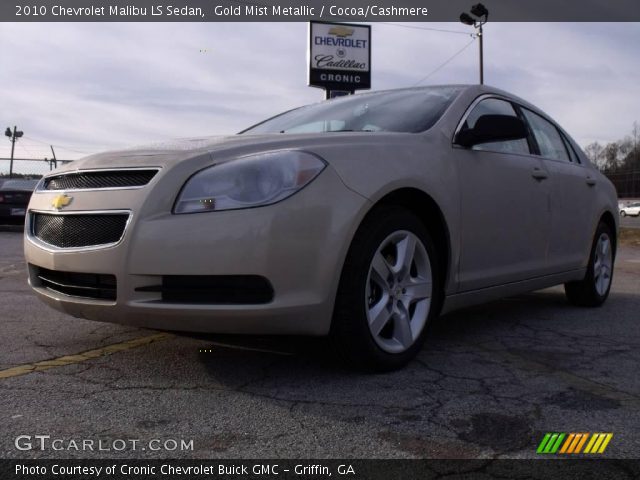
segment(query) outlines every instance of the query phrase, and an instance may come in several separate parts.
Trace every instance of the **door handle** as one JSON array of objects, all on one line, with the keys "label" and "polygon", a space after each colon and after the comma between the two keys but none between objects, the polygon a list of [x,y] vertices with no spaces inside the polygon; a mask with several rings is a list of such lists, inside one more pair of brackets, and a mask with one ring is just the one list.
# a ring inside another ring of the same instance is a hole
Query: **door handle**
[{"label": "door handle", "polygon": [[537,167],[535,167],[532,172],[532,177],[536,179],[537,180],[543,180],[548,178],[548,174],[543,170]]},{"label": "door handle", "polygon": [[586,182],[588,186],[595,186],[596,184],[596,180],[590,176],[587,176],[586,178]]}]

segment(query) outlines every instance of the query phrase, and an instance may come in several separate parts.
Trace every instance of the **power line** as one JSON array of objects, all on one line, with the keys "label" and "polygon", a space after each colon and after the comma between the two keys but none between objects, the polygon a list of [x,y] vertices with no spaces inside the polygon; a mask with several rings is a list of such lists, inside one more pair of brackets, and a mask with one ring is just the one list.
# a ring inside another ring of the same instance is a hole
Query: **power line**
[{"label": "power line", "polygon": [[[435,28],[431,27],[425,27],[410,25],[404,25],[395,23],[387,22],[374,22],[378,25],[384,25],[402,28],[406,28],[419,30],[432,31],[456,34],[469,35],[469,33],[461,31]],[[271,3],[260,2],[256,0],[249,1],[243,0],[229,0],[229,2],[243,5],[262,6],[271,6]],[[345,17],[331,16],[332,21],[336,20],[341,22],[350,21],[350,19]]]},{"label": "power line", "polygon": [[425,27],[410,25],[405,25],[393,23],[383,22],[376,22],[377,25],[384,25],[397,27],[402,28],[430,31],[456,34],[467,35],[465,36],[471,35],[467,32],[460,31],[454,30],[442,29],[430,27]]},{"label": "power line", "polygon": [[35,156],[32,151],[30,151],[27,147],[27,146],[22,143],[18,143],[18,147],[19,145],[28,155]]},{"label": "power line", "polygon": [[424,77],[412,85],[416,86],[426,80],[445,66],[470,46],[476,39],[474,36],[470,42],[469,42],[445,61],[429,73]]},{"label": "power line", "polygon": [[25,136],[24,138],[31,140],[37,143],[46,144],[44,145],[49,145],[48,143],[40,140],[38,140],[34,138],[29,136],[30,137]]},{"label": "power line", "polygon": [[[57,148],[76,153],[87,154],[88,154],[93,152],[84,151],[66,147],[62,145],[56,144],[55,145]],[[28,139],[47,146],[48,148],[51,144],[51,142],[46,142],[36,139],[32,137],[23,137]]]},{"label": "power line", "polygon": [[58,144],[54,144],[55,147],[61,150],[63,150],[76,153],[84,154],[88,154],[95,153],[95,149],[93,152],[89,151],[78,150],[69,148]]}]

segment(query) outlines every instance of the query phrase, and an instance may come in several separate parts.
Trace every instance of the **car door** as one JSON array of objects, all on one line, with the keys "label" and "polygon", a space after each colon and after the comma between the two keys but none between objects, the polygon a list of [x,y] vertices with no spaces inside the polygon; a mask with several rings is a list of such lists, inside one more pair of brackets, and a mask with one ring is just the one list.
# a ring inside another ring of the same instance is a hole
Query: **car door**
[{"label": "car door", "polygon": [[549,269],[555,272],[563,272],[583,267],[588,258],[593,237],[593,222],[596,191],[596,180],[590,168],[580,163],[579,159],[568,140],[564,135],[553,123],[528,109],[522,108],[522,113],[527,120],[537,145],[537,150],[549,175],[548,179],[551,211],[551,221],[548,254]]},{"label": "car door", "polygon": [[[459,282],[458,291],[462,292],[536,277],[545,273],[549,223],[549,208],[547,175],[541,158],[531,155],[531,140],[519,140],[481,144],[469,149],[454,146],[461,192],[461,256],[459,264]],[[472,128],[479,117],[486,114],[518,115],[512,104],[504,99],[491,97],[478,100],[463,120],[459,129]]]}]

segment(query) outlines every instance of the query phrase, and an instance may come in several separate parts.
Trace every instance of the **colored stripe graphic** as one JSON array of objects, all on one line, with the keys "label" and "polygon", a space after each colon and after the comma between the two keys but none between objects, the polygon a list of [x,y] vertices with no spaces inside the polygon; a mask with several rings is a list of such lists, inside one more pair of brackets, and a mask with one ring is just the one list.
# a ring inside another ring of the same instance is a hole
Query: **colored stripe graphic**
[{"label": "colored stripe graphic", "polygon": [[555,443],[552,448],[551,448],[549,453],[551,453],[555,454],[558,450],[559,449],[563,439],[564,439],[566,434],[564,433],[560,433]]},{"label": "colored stripe graphic", "polygon": [[537,453],[539,454],[543,453],[545,447],[547,443],[551,436],[550,432],[549,434],[548,432],[543,438],[537,449]]},{"label": "colored stripe graphic", "polygon": [[559,453],[564,454],[565,452],[566,454],[569,447],[573,441],[575,437],[576,434],[574,433],[570,433],[567,439],[563,445],[562,448]]},{"label": "colored stripe graphic", "polygon": [[579,433],[574,434],[574,439],[569,447],[567,451],[568,454],[579,453],[576,451],[579,443],[582,439],[583,434]]},{"label": "colored stripe graphic", "polygon": [[537,449],[537,453],[542,454],[555,454],[558,450],[566,434],[564,433],[547,433],[543,438]]},{"label": "colored stripe graphic", "polygon": [[606,433],[606,435],[605,439],[601,445],[600,448],[597,453],[600,454],[602,454],[605,450],[611,440],[613,436],[613,433]]},{"label": "colored stripe graphic", "polygon": [[588,443],[584,453],[591,453],[592,448],[596,441],[598,437],[598,434],[593,434],[591,437],[591,438]]},{"label": "colored stripe graphic", "polygon": [[576,454],[581,453],[581,451],[585,443],[589,436],[589,433],[581,433],[582,436],[574,452]]},{"label": "colored stripe graphic", "polygon": [[557,433],[553,433],[546,446],[543,452],[543,453],[547,454],[554,453],[551,451],[554,445],[559,434]]},{"label": "colored stripe graphic", "polygon": [[573,432],[568,434],[556,432],[551,432],[545,434],[537,449],[537,454],[578,454],[582,453],[589,454],[602,454],[607,447],[613,436],[613,433],[579,433]]},{"label": "colored stripe graphic", "polygon": [[613,435],[612,433],[594,433],[584,453],[596,454],[600,454],[604,452],[610,441]]}]

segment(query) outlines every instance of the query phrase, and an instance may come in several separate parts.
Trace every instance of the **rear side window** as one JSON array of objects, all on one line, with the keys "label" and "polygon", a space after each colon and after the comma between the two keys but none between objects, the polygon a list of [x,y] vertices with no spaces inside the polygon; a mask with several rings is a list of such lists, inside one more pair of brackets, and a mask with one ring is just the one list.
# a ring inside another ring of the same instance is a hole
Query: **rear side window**
[{"label": "rear side window", "polygon": [[[517,117],[517,113],[509,102],[495,98],[489,98],[479,102],[468,115],[461,129],[472,129],[479,118],[483,115],[496,114]],[[478,150],[518,154],[529,154],[530,152],[526,139],[513,140],[480,144],[473,146],[472,150]]]},{"label": "rear side window", "polygon": [[555,126],[544,118],[526,109],[522,110],[530,126],[540,150],[540,155],[546,158],[564,161],[570,161],[563,139]]},{"label": "rear side window", "polygon": [[581,162],[574,149],[567,137],[564,135],[562,135],[562,138],[565,144],[566,149],[569,155],[571,161],[578,164],[581,163]]}]

